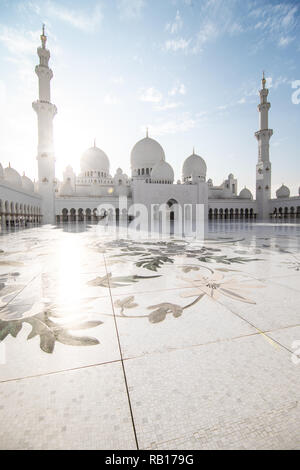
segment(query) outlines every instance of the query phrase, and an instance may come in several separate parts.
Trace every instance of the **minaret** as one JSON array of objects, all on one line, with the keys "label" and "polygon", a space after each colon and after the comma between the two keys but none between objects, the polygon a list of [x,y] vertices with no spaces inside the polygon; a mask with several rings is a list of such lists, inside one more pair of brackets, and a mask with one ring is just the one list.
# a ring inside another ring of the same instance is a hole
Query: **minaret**
[{"label": "minaret", "polygon": [[43,199],[42,205],[43,223],[54,223],[55,219],[55,192],[54,188],[55,172],[54,143],[53,145],[53,119],[57,111],[56,106],[51,103],[50,88],[50,82],[54,74],[48,65],[50,57],[50,53],[46,46],[47,38],[45,34],[44,24],[41,37],[41,47],[38,47],[37,51],[39,58],[39,65],[36,66],[35,71],[39,80],[39,99],[32,104],[34,110],[36,111],[38,119],[38,147],[37,151],[38,169],[38,184],[39,192]]},{"label": "minaret", "polygon": [[258,162],[256,166],[256,190],[257,214],[259,219],[265,219],[269,218],[269,202],[271,198],[271,165],[269,157],[269,141],[274,131],[268,128],[268,115],[271,105],[267,100],[269,91],[266,87],[266,80],[263,72],[262,84],[262,88],[260,91],[260,103],[258,106],[258,110],[260,114],[259,122],[260,126],[260,130],[254,134],[258,142]]}]

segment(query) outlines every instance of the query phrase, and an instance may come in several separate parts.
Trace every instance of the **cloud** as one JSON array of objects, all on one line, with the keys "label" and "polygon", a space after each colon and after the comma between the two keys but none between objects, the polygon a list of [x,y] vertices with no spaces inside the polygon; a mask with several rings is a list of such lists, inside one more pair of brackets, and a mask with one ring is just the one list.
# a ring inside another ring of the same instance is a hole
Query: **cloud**
[{"label": "cloud", "polygon": [[26,88],[26,92],[30,91],[34,84],[36,79],[33,72],[34,68],[34,52],[39,44],[40,41],[39,37],[41,33],[40,31],[25,31],[20,28],[16,29],[11,27],[0,25],[0,41],[6,48],[9,53],[5,60],[15,64],[16,70],[18,74],[20,85],[23,89]]},{"label": "cloud", "polygon": [[7,48],[9,52],[16,56],[22,56],[32,54],[35,50],[40,41],[39,37],[41,33],[40,31],[24,31],[20,29],[17,29],[0,25],[0,40]]},{"label": "cloud", "polygon": [[168,110],[177,108],[183,105],[179,102],[167,102],[165,103],[157,106],[156,109],[161,110]]},{"label": "cloud", "polygon": [[123,76],[116,76],[118,77],[113,77],[112,80],[113,83],[118,84],[120,85],[124,83],[124,79]]},{"label": "cloud", "polygon": [[47,17],[64,22],[79,30],[86,32],[94,32],[101,23],[103,18],[101,6],[99,3],[95,5],[93,9],[86,9],[68,8],[60,3],[50,0],[43,2],[26,2],[21,5],[21,8],[28,8],[36,14],[43,17],[43,21]]},{"label": "cloud", "polygon": [[149,126],[149,130],[151,134],[159,136],[169,134],[175,134],[179,132],[186,132],[196,127],[198,120],[194,118],[188,113],[184,113],[174,119],[167,120],[158,122],[158,123]]},{"label": "cloud", "polygon": [[7,93],[6,92],[6,87],[5,83],[1,80],[0,81],[0,108],[1,108],[5,105]]},{"label": "cloud", "polygon": [[118,97],[109,93],[105,95],[104,99],[104,103],[110,105],[114,105],[119,104],[120,101],[119,101]]},{"label": "cloud", "polygon": [[167,23],[165,29],[172,34],[178,33],[182,28],[183,27],[183,23],[179,10],[177,10],[174,22],[172,23]]},{"label": "cloud", "polygon": [[249,14],[249,18],[253,17],[256,21],[253,27],[254,31],[260,31],[261,35],[258,39],[256,51],[259,50],[266,41],[270,42],[271,41],[276,43],[280,48],[285,47],[295,39],[290,35],[299,25],[299,7],[288,1],[274,4],[269,3],[265,4],[260,7],[250,10]]},{"label": "cloud", "polygon": [[[190,39],[178,38],[165,42],[165,49],[175,51],[183,51],[190,54],[197,54],[202,52],[205,45],[215,40],[222,35],[229,35],[231,36],[243,33],[246,29],[242,22],[244,20],[243,16],[239,17],[236,6],[237,4],[236,0],[203,0],[198,4],[197,11],[197,16],[198,30]],[[178,20],[173,23],[168,23],[168,30],[174,33],[178,33],[182,21],[179,14]],[[191,5],[192,1],[187,4]]]},{"label": "cloud", "polygon": [[170,96],[174,96],[178,94],[183,95],[187,94],[186,93],[186,88],[184,84],[182,83],[174,86],[168,93]]},{"label": "cloud", "polygon": [[295,27],[297,23],[297,14],[299,10],[298,6],[293,5],[288,2],[284,2],[280,3],[274,4],[269,3],[257,8],[250,10],[249,15],[251,17],[258,18],[259,20],[255,25],[255,29],[267,30],[270,32],[275,32],[279,30],[286,29],[290,29]]},{"label": "cloud", "polygon": [[278,77],[274,79],[272,77],[268,77],[266,78],[267,82],[267,88],[272,88],[276,90],[279,86],[290,83],[290,81],[287,77],[281,76]]},{"label": "cloud", "polygon": [[149,87],[151,88],[141,90],[139,94],[139,99],[144,102],[148,102],[157,103],[161,102],[162,98],[162,94],[159,91],[152,87]]},{"label": "cloud", "polygon": [[183,51],[187,50],[190,44],[191,40],[187,40],[183,38],[178,38],[180,39],[172,40],[167,40],[165,43],[165,49],[168,51],[173,51],[175,52],[179,50]]},{"label": "cloud", "polygon": [[215,39],[219,36],[220,32],[216,25],[210,22],[207,23],[203,25],[203,26],[197,34],[196,40],[192,50],[193,53],[197,53],[202,51],[205,44]]},{"label": "cloud", "polygon": [[118,0],[117,6],[118,8],[121,19],[137,19],[141,17],[142,15],[142,11],[144,8],[146,4],[145,0]]},{"label": "cloud", "polygon": [[[164,49],[168,51],[183,52],[186,54],[198,54],[202,52],[206,46],[216,40],[226,36],[232,37],[246,33],[253,33],[254,44],[250,44],[250,50],[254,53],[263,48],[266,44],[271,42],[277,44],[279,48],[284,48],[294,40],[296,35],[296,30],[299,26],[299,14],[300,6],[291,0],[276,2],[267,1],[261,2],[254,0],[243,1],[241,0],[203,0],[197,3],[197,8],[194,12],[196,16],[195,23],[198,24],[198,30],[188,38],[174,37],[165,42]],[[166,29],[173,34],[178,34],[182,25],[180,14],[177,11],[175,21],[167,24]]]},{"label": "cloud", "polygon": [[293,42],[295,38],[293,37],[288,36],[284,37],[283,36],[281,37],[280,38],[278,42],[279,47],[284,47],[288,46],[291,42]]}]

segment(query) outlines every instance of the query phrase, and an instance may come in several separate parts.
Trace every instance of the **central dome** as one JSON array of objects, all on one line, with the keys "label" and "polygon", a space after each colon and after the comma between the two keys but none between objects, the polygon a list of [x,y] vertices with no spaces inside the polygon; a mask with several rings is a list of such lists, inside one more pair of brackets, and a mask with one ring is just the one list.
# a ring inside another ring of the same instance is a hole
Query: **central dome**
[{"label": "central dome", "polygon": [[158,142],[148,136],[136,143],[131,152],[131,166],[132,170],[146,168],[152,169],[155,165],[161,161],[165,161],[165,155],[164,151],[162,147]]},{"label": "central dome", "polygon": [[82,156],[80,161],[81,171],[84,172],[92,170],[103,170],[109,174],[110,163],[108,158],[106,154],[102,150],[95,146],[85,151]]}]

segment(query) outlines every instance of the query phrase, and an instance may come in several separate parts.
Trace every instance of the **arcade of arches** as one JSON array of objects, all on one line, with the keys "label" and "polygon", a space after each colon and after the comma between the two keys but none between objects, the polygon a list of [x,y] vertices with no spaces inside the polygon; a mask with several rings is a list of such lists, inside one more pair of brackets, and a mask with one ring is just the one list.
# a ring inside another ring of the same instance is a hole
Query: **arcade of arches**
[{"label": "arcade of arches", "polygon": [[26,225],[28,223],[40,224],[42,220],[41,210],[39,206],[34,206],[27,204],[11,202],[6,200],[6,201],[0,199],[0,213],[1,225],[4,226]]},{"label": "arcade of arches", "polygon": [[294,218],[300,218],[300,206],[295,207],[291,206],[293,207],[275,207],[270,215],[271,215],[271,218],[289,218],[287,217]]},{"label": "arcade of arches", "polygon": [[[105,217],[118,219],[120,218],[127,219],[127,212],[124,208],[121,213],[119,209],[109,209],[106,213],[103,211],[99,214],[97,208],[77,209],[72,208],[70,209],[64,208],[61,214],[56,216],[56,223],[67,222],[97,222]],[[256,219],[257,214],[253,208],[243,208],[237,209],[229,208],[210,208],[208,212],[209,219]],[[289,217],[294,218],[300,218],[300,206],[296,207],[283,207],[275,208],[273,212],[270,215],[271,218],[285,218]],[[171,199],[167,204],[170,210],[171,219],[174,219],[174,207],[176,207],[177,201]],[[158,208],[160,206],[154,206],[154,213]],[[34,211],[30,217],[36,218]]]}]

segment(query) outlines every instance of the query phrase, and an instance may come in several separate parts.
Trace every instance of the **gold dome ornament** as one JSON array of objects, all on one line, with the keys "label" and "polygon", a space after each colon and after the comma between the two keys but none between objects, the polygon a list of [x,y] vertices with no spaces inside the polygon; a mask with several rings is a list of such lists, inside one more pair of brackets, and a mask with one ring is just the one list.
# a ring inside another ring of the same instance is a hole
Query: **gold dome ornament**
[{"label": "gold dome ornament", "polygon": [[45,34],[45,24],[43,24],[42,29],[42,33],[40,37],[42,43],[42,47],[45,48],[46,43],[47,39],[47,36]]},{"label": "gold dome ornament", "polygon": [[265,88],[266,84],[265,72],[263,70],[263,74],[262,83],[263,88]]}]

